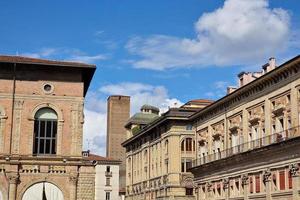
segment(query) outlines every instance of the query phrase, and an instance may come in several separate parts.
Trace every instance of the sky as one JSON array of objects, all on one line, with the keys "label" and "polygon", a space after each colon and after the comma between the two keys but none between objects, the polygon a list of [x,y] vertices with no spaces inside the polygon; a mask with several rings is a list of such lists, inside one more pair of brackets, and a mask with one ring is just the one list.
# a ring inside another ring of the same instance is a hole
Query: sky
[{"label": "sky", "polygon": [[48,0],[44,1],[36,0],[29,0],[23,1],[12,0],[8,1],[0,1],[0,54],[17,55],[39,58],[82,62],[96,64],[97,69],[86,97],[85,104],[84,148],[100,155],[105,155],[106,129],[106,100],[109,95],[131,95],[131,115],[138,111],[143,104],[151,104],[157,106],[164,112],[170,107],[182,104],[192,99],[218,99],[226,94],[226,87],[236,85],[237,81],[236,75],[242,71],[260,71],[262,65],[266,63],[270,57],[275,57],[278,65],[300,54],[300,0],[292,0],[157,0],[146,1],[136,0],[91,0],[87,1],[71,0]]}]

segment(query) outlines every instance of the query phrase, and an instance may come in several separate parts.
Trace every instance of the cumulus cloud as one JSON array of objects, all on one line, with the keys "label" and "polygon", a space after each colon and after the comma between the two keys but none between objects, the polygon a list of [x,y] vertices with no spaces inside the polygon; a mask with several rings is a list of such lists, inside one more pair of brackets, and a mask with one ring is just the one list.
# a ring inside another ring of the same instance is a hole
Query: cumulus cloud
[{"label": "cumulus cloud", "polygon": [[94,63],[101,60],[105,60],[109,58],[109,56],[103,54],[89,55],[85,52],[82,51],[78,49],[60,48],[43,48],[38,51],[34,52],[25,52],[20,54],[20,55],[25,56],[36,58],[52,59],[56,59],[68,61],[74,61],[88,63]]},{"label": "cumulus cloud", "polygon": [[280,8],[270,8],[267,0],[226,0],[221,8],[217,9],[212,12],[203,14],[195,24],[196,38],[181,38],[164,35],[155,35],[147,38],[137,37],[132,38],[126,45],[127,50],[132,54],[140,58],[130,61],[135,68],[145,68],[157,70],[161,70],[178,67],[191,67],[213,65],[220,66],[250,64],[254,64],[258,61],[269,57],[284,51],[288,47],[291,34],[290,27],[290,17],[288,12]]},{"label": "cumulus cloud", "polygon": [[93,152],[97,153],[101,155],[105,155],[106,143],[106,122],[107,118],[106,114],[107,110],[106,102],[107,96],[112,95],[126,95],[131,96],[131,115],[139,111],[140,107],[144,104],[148,104],[156,106],[160,108],[161,112],[165,112],[170,107],[177,107],[183,104],[181,101],[175,98],[171,98],[168,93],[167,89],[163,86],[155,86],[147,84],[132,82],[124,82],[122,83],[105,85],[101,87],[97,91],[89,92],[86,99],[85,110],[84,138],[84,145],[85,149],[89,149]]}]

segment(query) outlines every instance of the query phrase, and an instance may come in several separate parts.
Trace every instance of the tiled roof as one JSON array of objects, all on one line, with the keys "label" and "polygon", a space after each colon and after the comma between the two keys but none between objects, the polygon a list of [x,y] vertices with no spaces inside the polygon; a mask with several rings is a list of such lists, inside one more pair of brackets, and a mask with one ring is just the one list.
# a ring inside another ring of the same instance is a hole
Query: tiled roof
[{"label": "tiled roof", "polygon": [[95,161],[93,160],[98,161],[119,161],[111,158],[105,157],[103,157],[95,154],[91,154],[91,152],[88,157],[85,157],[83,158],[91,161]]},{"label": "tiled roof", "polygon": [[1,55],[0,55],[0,62],[5,63],[18,63],[29,64],[48,65],[67,66],[71,67],[90,68],[95,68],[95,65],[82,63],[80,62],[63,61],[51,60],[43,59],[26,57],[20,56]]}]

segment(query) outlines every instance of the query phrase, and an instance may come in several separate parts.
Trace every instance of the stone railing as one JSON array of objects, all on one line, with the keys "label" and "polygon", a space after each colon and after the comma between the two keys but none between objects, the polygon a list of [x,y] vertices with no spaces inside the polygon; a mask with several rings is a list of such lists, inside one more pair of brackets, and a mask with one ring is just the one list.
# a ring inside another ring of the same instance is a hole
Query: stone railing
[{"label": "stone railing", "polygon": [[245,143],[229,148],[222,151],[207,155],[194,160],[193,161],[193,167],[195,167],[201,165],[221,159],[222,159],[238,154],[255,149],[270,145],[275,143],[279,143],[298,136],[299,129],[299,125],[298,127],[295,127],[273,134],[254,140],[249,141]]}]

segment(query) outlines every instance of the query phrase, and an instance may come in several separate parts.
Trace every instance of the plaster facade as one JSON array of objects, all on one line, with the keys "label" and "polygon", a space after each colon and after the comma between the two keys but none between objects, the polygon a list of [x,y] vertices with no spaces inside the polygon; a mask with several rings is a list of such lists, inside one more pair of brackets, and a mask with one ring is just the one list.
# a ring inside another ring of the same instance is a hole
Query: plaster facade
[{"label": "plaster facade", "polygon": [[[143,116],[148,120],[147,114],[139,115],[138,119],[128,120],[131,122],[126,126],[128,138],[123,144],[126,149],[126,199],[132,200],[147,199],[161,199],[159,200],[176,199],[180,200],[189,199],[194,199],[193,188],[193,177],[191,173],[187,172],[187,168],[191,167],[193,158],[195,157],[195,142],[194,131],[191,122],[187,120],[190,115],[201,108],[211,103],[211,101],[203,102],[199,104],[190,102],[180,108],[172,108],[167,112],[158,118],[154,117],[152,122],[145,125],[140,118]],[[139,131],[135,132],[136,127],[139,127]],[[153,112],[147,112],[149,115]],[[138,116],[134,115],[135,119]]]},{"label": "plaster facade", "polygon": [[195,114],[191,118],[194,122],[197,151],[193,166],[190,170],[194,176],[194,185],[197,200],[205,199],[299,199],[299,167],[300,161],[299,144],[300,84],[300,57],[298,56],[282,65],[262,74],[259,78],[252,80],[216,102]]}]

